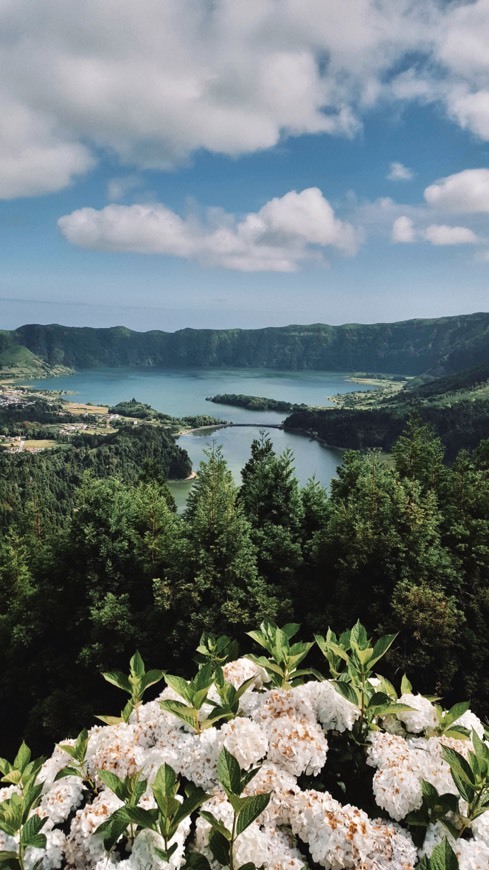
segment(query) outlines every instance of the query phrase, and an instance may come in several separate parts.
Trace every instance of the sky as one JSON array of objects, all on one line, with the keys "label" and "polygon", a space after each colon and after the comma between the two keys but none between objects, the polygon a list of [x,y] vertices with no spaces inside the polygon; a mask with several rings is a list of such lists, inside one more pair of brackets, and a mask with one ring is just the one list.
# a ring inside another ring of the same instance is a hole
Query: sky
[{"label": "sky", "polygon": [[0,328],[10,329],[29,322],[103,327],[122,324],[137,330],[276,326],[294,323],[365,323],[488,311],[489,296],[489,0],[137,0],[0,0]]}]

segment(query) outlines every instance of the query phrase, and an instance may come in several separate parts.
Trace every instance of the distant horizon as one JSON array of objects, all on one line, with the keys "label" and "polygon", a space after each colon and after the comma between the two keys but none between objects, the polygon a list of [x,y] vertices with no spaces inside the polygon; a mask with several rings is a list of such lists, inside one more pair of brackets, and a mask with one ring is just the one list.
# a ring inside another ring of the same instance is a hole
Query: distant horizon
[{"label": "distant horizon", "polygon": [[224,327],[202,326],[184,326],[173,330],[154,327],[147,329],[136,329],[124,323],[114,323],[108,326],[95,326],[88,324],[70,324],[53,321],[42,323],[34,320],[18,324],[16,327],[9,328],[1,327],[2,331],[14,332],[25,327],[35,326],[52,327],[53,326],[72,329],[128,329],[129,331],[143,334],[147,332],[161,332],[171,334],[187,330],[200,331],[223,331],[227,330],[256,331],[271,329],[285,329],[295,327],[330,326],[334,327],[349,326],[389,325],[404,323],[420,320],[435,320],[482,315],[489,315],[489,311],[478,310],[470,312],[459,312],[455,314],[450,314],[427,317],[409,317],[396,320],[357,321],[352,320],[335,323],[322,320],[303,322],[296,321],[278,325],[270,324],[255,327],[231,326]]}]

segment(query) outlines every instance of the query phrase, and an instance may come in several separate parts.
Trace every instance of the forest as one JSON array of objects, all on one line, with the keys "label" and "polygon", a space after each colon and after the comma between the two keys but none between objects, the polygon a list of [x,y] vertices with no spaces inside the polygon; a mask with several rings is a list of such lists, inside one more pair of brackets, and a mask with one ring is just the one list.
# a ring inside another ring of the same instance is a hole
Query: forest
[{"label": "forest", "polygon": [[39,369],[64,366],[73,369],[120,366],[174,368],[251,367],[294,370],[353,371],[357,370],[408,375],[441,375],[488,362],[489,316],[486,312],[452,317],[410,320],[393,323],[328,325],[319,323],[306,326],[298,325],[258,329],[185,329],[172,333],[154,330],[140,334],[122,326],[110,328],[67,327],[56,324],[47,325],[29,324],[12,331],[0,330],[0,365],[6,371],[19,364]]},{"label": "forest", "polygon": [[177,674],[187,673],[202,632],[231,634],[246,645],[244,633],[262,620],[301,622],[306,633],[347,629],[359,618],[369,631],[400,633],[386,660],[386,676],[397,680],[405,671],[420,692],[443,694],[443,703],[466,698],[481,717],[489,716],[488,639],[489,597],[489,440],[471,451],[463,450],[447,466],[441,441],[419,417],[412,416],[397,439],[389,459],[377,451],[347,452],[328,493],[315,479],[301,489],[295,477],[291,452],[276,455],[266,433],[255,439],[238,488],[219,449],[211,450],[199,470],[184,513],[179,516],[164,481],[176,460],[186,472],[186,456],[171,452],[163,463],[164,433],[148,424],[129,435],[125,428],[102,446],[95,436],[78,436],[77,448],[47,451],[37,455],[3,454],[0,481],[0,704],[9,714],[3,718],[3,754],[13,751],[23,734],[37,753],[62,736],[74,735],[98,713],[115,708],[114,689],[100,678],[100,672],[124,667],[137,647],[150,667],[164,667]]}]

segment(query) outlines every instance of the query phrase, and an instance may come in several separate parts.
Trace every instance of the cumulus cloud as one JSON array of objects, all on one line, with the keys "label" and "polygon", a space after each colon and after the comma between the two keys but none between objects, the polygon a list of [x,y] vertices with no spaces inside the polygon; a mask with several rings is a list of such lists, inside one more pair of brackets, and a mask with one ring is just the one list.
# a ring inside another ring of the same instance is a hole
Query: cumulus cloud
[{"label": "cumulus cloud", "polygon": [[411,180],[414,176],[413,171],[400,162],[393,161],[390,165],[389,171],[387,175],[387,180],[398,181],[404,181]]},{"label": "cumulus cloud", "polygon": [[466,244],[476,244],[481,241],[474,231],[469,228],[461,226],[435,225],[430,225],[424,231],[424,238],[432,244],[436,246],[444,246]]},{"label": "cumulus cloud", "polygon": [[[2,73],[0,84],[0,197],[25,196],[59,189],[92,166],[97,154],[106,152],[131,168],[166,170],[188,160],[199,149],[235,156],[270,148],[290,136],[321,134],[352,136],[360,129],[365,113],[381,102],[417,100],[441,103],[454,122],[489,140],[489,0],[442,2],[438,0],[297,0],[217,0],[213,3],[175,0],[85,0],[80,4],[51,0],[36,5],[29,0],[2,0],[0,42]],[[393,164],[396,181],[406,177],[402,164]]]},{"label": "cumulus cloud", "polygon": [[489,212],[489,169],[468,169],[439,180],[425,189],[424,196],[427,204],[444,212],[459,213],[478,213]]},{"label": "cumulus cloud", "polygon": [[282,197],[270,200],[258,212],[250,213],[240,220],[219,209],[208,210],[203,220],[195,216],[182,217],[162,204],[140,204],[127,206],[112,204],[100,210],[84,207],[58,219],[58,225],[65,238],[73,244],[89,249],[147,254],[160,254],[198,260],[209,265],[243,271],[265,271],[288,272],[295,271],[307,260],[323,258],[321,252],[326,248],[335,249],[345,254],[354,254],[361,239],[352,224],[337,219],[331,206],[318,188],[310,188],[299,192],[291,191]]},{"label": "cumulus cloud", "polygon": [[393,224],[391,238],[394,243],[413,243],[416,239],[416,234],[413,220],[409,217],[404,215],[396,219]]},{"label": "cumulus cloud", "polygon": [[86,0],[79,4],[58,0],[45,0],[37,5],[28,0],[2,0],[0,108],[3,120],[0,132],[0,197],[28,195],[58,189],[92,166],[94,155],[105,150],[122,163],[140,169],[168,169],[186,160],[199,149],[235,156],[273,147],[285,137],[318,133],[353,136],[360,127],[364,113],[385,98],[398,98],[394,86],[401,60],[417,52],[418,68],[412,78],[429,77],[433,56],[460,77],[466,74],[472,90],[473,65],[455,56],[450,34],[460,23],[468,34],[482,25],[477,16],[457,19],[450,10],[432,0],[327,0],[243,0],[196,3],[192,0],[118,0]]}]

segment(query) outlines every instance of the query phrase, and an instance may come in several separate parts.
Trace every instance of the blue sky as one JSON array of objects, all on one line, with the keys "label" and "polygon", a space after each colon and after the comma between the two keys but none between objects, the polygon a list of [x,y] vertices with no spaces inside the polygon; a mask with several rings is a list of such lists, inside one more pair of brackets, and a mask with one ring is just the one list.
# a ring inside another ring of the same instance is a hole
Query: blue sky
[{"label": "blue sky", "polygon": [[28,0],[16,0],[0,6],[0,55],[3,73],[0,85],[0,164],[1,328],[32,322],[101,326],[124,324],[136,329],[284,325],[289,323],[389,321],[488,310],[489,291],[489,0],[470,2],[418,0],[175,0],[45,0],[37,6]]}]

